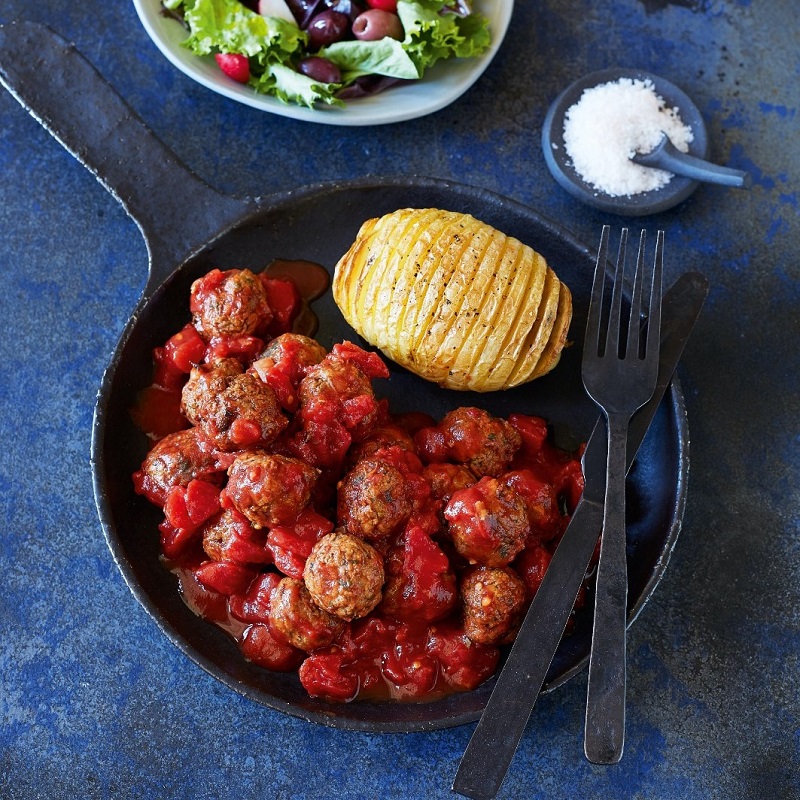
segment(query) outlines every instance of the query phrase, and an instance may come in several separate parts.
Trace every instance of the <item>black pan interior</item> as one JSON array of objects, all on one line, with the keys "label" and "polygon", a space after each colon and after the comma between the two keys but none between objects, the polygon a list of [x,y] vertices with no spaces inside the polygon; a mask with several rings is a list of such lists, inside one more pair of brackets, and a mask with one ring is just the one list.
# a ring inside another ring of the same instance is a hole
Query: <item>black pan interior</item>
[{"label": "black pan interior", "polygon": [[[129,412],[138,391],[151,381],[151,350],[189,320],[188,299],[190,283],[213,267],[261,269],[274,258],[309,259],[331,269],[348,248],[363,220],[404,207],[435,207],[468,212],[539,250],[572,290],[575,304],[570,340],[558,367],[548,376],[506,393],[470,394],[442,390],[394,366],[389,380],[376,383],[376,392],[389,398],[393,410],[424,410],[438,418],[457,405],[479,405],[500,416],[515,412],[541,415],[551,421],[559,444],[571,448],[587,438],[597,417],[597,409],[587,397],[580,382],[580,345],[594,265],[594,254],[567,233],[525,207],[480,190],[424,179],[317,186],[277,199],[192,256],[139,305],[124,334],[101,389],[95,422],[93,456],[98,507],[110,548],[132,591],[169,637],[189,657],[228,686],[262,704],[315,722],[351,729],[377,731],[433,730],[477,720],[493,685],[493,680],[474,691],[431,703],[333,705],[308,698],[295,675],[273,673],[248,664],[225,634],[191,614],[178,595],[174,577],[159,564],[157,528],[161,513],[133,492],[131,476],[144,457],[148,443],[131,422]],[[661,575],[680,527],[685,486],[687,436],[682,394],[674,382],[659,410],[629,478],[629,556],[631,617],[640,609]],[[574,633],[563,641],[545,682],[552,688],[582,668],[589,651],[590,614],[583,614]],[[343,339],[362,342],[346,324],[329,293],[313,305],[321,321],[317,338],[327,347]]]}]

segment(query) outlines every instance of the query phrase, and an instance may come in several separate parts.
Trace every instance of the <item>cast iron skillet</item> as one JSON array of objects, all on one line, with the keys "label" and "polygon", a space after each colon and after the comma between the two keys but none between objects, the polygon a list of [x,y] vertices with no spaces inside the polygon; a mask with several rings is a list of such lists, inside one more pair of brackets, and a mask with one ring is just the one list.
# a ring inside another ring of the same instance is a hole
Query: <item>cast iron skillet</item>
[{"label": "cast iron skillet", "polygon": [[[94,421],[91,459],[97,508],[110,551],[132,592],[176,646],[224,684],[261,704],[315,722],[348,729],[391,732],[433,730],[477,720],[495,682],[437,702],[416,704],[357,703],[334,705],[307,698],[295,674],[273,673],[248,664],[225,634],[193,615],[179,598],[174,577],[159,564],[157,526],[161,513],[133,492],[131,475],[145,456],[147,443],[128,417],[137,392],[151,381],[151,350],[189,320],[188,297],[192,281],[213,267],[259,269],[275,258],[308,259],[332,268],[365,219],[403,207],[435,207],[468,212],[539,249],[574,293],[575,305],[572,339],[582,340],[594,255],[558,226],[513,201],[479,189],[430,178],[400,177],[315,185],[263,198],[239,200],[218,194],[180,164],[74,48],[45,28],[27,22],[0,27],[0,79],[25,107],[113,193],[140,226],[149,250],[149,273],[141,299],[130,317],[99,389]],[[674,381],[658,412],[628,481],[630,620],[637,615],[660,579],[680,529],[686,489],[688,436],[682,393]],[[443,391],[393,366],[391,377],[376,387],[398,411],[419,409],[438,417],[458,405],[480,405],[501,416],[514,411],[542,415],[551,421],[559,444],[570,448],[588,437],[598,413],[581,386],[579,346],[568,347],[557,370],[527,386],[488,396]],[[589,649],[591,619],[586,614],[558,649],[545,685],[551,689],[584,668]],[[360,340],[345,323],[328,292],[314,307],[320,319],[319,339],[327,348],[340,339]]]}]

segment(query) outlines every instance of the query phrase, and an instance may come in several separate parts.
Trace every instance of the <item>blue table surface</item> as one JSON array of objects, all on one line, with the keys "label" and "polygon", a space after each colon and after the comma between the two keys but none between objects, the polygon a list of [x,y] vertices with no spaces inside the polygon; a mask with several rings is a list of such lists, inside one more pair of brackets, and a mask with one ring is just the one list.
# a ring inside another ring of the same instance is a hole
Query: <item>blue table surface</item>
[{"label": "blue table surface", "polygon": [[[614,65],[647,69],[675,82],[693,98],[708,122],[713,160],[752,172],[754,186],[746,192],[704,185],[678,208],[643,222],[667,231],[667,280],[690,268],[709,276],[711,293],[680,369],[691,429],[691,473],[683,530],[666,575],[629,634],[628,735],[624,759],[615,767],[591,766],[581,752],[586,673],[539,699],[500,798],[776,799],[800,797],[800,514],[798,487],[800,440],[800,286],[797,172],[800,165],[800,44],[794,0],[627,0],[518,2],[503,49],[478,83],[451,107],[415,121],[372,128],[343,128],[295,121],[255,110],[213,94],[176,71],[150,42],[130,2],[2,0],[0,23],[23,18],[47,23],[75,44],[178,156],[211,185],[230,195],[254,196],[322,180],[416,173],[486,188],[529,205],[594,248],[602,224],[624,221],[579,205],[547,173],[538,140],[547,106],[563,88],[584,73]],[[377,735],[328,729],[259,706],[216,682],[172,645],[129,592],[106,547],[94,507],[89,456],[92,410],[101,375],[146,277],[147,255],[138,229],[112,197],[5,92],[0,90],[0,309],[1,417],[0,494],[0,797],[11,798],[446,798],[473,724],[433,733]]]}]

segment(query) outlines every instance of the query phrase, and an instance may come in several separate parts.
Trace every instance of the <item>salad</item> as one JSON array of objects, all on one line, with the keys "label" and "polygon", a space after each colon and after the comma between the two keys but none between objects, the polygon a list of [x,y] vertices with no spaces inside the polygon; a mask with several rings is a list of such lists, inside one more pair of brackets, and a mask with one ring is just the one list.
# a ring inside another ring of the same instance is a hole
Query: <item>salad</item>
[{"label": "salad", "polygon": [[431,66],[444,59],[474,57],[484,52],[491,42],[487,18],[472,11],[469,0],[243,0],[161,0],[165,13],[180,20],[190,32],[182,45],[198,56],[214,56],[220,69],[231,79],[250,86],[257,92],[272,96],[285,103],[313,107],[323,104],[341,106],[348,100],[374,94],[391,86],[420,79]]}]

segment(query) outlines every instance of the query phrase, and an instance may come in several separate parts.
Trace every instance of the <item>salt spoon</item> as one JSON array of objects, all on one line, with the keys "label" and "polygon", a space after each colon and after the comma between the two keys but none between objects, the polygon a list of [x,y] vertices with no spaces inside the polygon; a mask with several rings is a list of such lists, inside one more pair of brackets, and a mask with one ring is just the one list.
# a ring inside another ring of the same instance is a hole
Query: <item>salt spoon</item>
[{"label": "salt spoon", "polygon": [[751,177],[747,172],[715,164],[681,151],[674,146],[667,135],[663,134],[661,139],[654,149],[646,153],[635,153],[631,159],[635,163],[648,167],[657,168],[698,181],[723,185],[738,188],[748,188],[751,184]]}]

